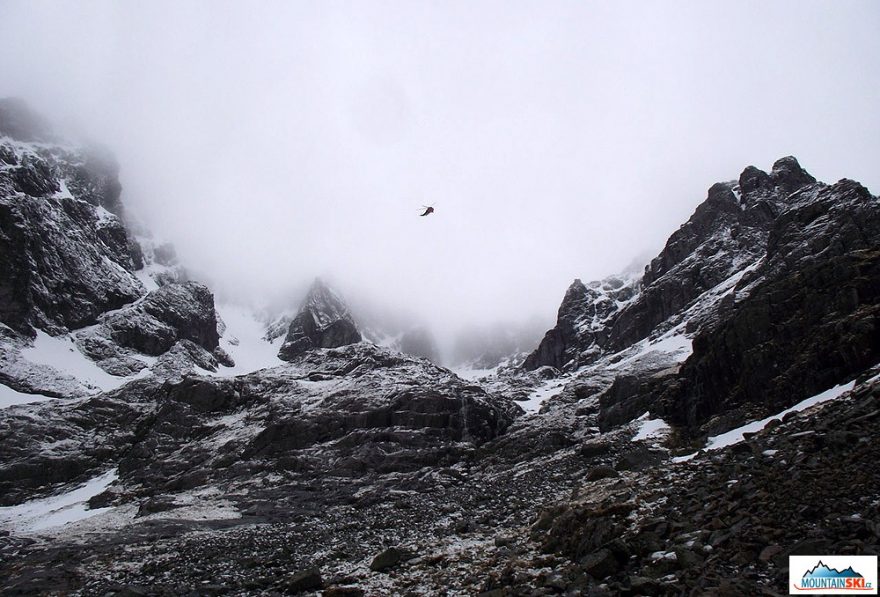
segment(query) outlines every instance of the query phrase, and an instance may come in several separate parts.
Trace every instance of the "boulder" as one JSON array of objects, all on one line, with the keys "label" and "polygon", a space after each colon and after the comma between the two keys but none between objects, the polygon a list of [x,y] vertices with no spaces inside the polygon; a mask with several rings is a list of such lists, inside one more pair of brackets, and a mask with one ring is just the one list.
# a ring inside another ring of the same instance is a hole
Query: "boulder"
[{"label": "boulder", "polygon": [[614,468],[607,466],[598,466],[591,469],[586,476],[586,481],[593,481],[608,478],[620,477],[619,473]]},{"label": "boulder", "polygon": [[311,568],[293,574],[285,583],[287,592],[291,594],[296,594],[308,591],[314,591],[322,589],[324,585],[321,574],[319,569],[315,568]]},{"label": "boulder", "polygon": [[397,548],[391,547],[381,552],[374,557],[370,564],[370,570],[378,572],[387,570],[397,565],[404,560],[405,556],[404,552]]},{"label": "boulder", "polygon": [[602,580],[615,573],[620,569],[620,564],[611,550],[603,548],[586,556],[580,560],[580,565],[587,574],[598,580]]}]

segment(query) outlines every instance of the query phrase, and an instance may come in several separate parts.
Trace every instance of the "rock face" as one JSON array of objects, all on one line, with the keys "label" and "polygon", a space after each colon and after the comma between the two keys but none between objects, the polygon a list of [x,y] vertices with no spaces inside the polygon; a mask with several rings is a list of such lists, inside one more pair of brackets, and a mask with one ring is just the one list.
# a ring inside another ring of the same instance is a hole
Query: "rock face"
[{"label": "rock face", "polygon": [[[17,391],[52,396],[75,397],[119,384],[96,371],[89,381],[74,379],[50,354],[35,362],[22,356],[32,345],[39,329],[57,338],[56,348],[70,340],[88,358],[76,367],[90,369],[89,358],[110,375],[125,378],[145,370],[150,359],[173,351],[157,365],[166,373],[175,375],[196,365],[212,370],[229,359],[217,351],[218,336],[213,297],[206,287],[195,283],[182,283],[172,250],[148,242],[144,251],[124,223],[117,164],[111,155],[99,148],[78,146],[55,136],[45,122],[17,100],[0,100],[0,323],[4,326],[0,352],[0,381]],[[103,380],[96,385],[94,375]]]},{"label": "rock face", "polygon": [[26,332],[33,326],[54,329],[66,328],[75,329],[94,323],[98,314],[131,303],[146,291],[131,271],[132,263],[128,248],[125,228],[119,220],[110,214],[102,215],[90,205],[71,198],[42,197],[38,199],[25,194],[11,194],[2,179],[4,173],[0,171],[0,305],[0,319],[12,328]]},{"label": "rock face", "polygon": [[299,312],[290,324],[283,344],[279,352],[279,359],[292,360],[304,352],[314,348],[333,348],[360,342],[362,338],[345,302],[324,284],[321,280],[317,279],[313,284]]},{"label": "rock face", "polygon": [[[118,464],[120,477],[144,496],[246,478],[261,471],[288,467],[308,476],[357,476],[372,472],[414,471],[426,466],[451,466],[480,445],[504,433],[519,411],[511,401],[492,395],[427,362],[364,343],[334,349],[308,351],[296,363],[237,378],[188,378],[165,384],[152,377],[71,407],[45,407],[38,419],[0,410],[0,429],[19,429],[18,433],[2,433],[2,453],[8,455],[0,466],[0,484],[7,503],[41,485],[73,480],[86,471]],[[65,438],[51,453],[37,448],[48,437]]]},{"label": "rock face", "polygon": [[0,104],[0,239],[0,321],[21,332],[31,334],[34,326],[50,330],[76,329],[94,323],[99,314],[132,302],[145,293],[145,289],[133,274],[134,264],[127,231],[121,219],[120,188],[112,160],[91,149],[74,147],[52,139],[43,123],[18,102],[3,100]]},{"label": "rock face", "polygon": [[[573,362],[574,367],[594,361],[600,354],[621,350],[649,336],[661,326],[668,328],[680,322],[675,319],[702,295],[764,256],[775,218],[788,206],[788,195],[800,185],[813,184],[815,180],[802,170],[794,158],[788,157],[777,161],[770,175],[750,166],[744,170],[738,181],[714,184],[709,190],[707,198],[681,228],[672,234],[661,253],[647,266],[641,279],[628,283],[623,297],[612,296],[597,320],[594,303],[600,295],[583,291],[577,281],[570,287],[561,307],[557,327],[550,331],[545,341],[526,361],[526,369],[532,369],[545,365],[561,367],[559,353],[581,357]],[[592,324],[587,334],[575,324],[585,320]]]},{"label": "rock face", "polygon": [[878,247],[880,243],[880,201],[857,183],[845,180],[830,186],[816,181],[792,157],[777,160],[769,174],[751,166],[745,169],[737,181],[715,184],[688,222],[672,235],[660,255],[651,261],[640,281],[621,286],[628,293],[607,298],[577,280],[568,291],[560,309],[558,322],[523,366],[530,370],[545,365],[572,370],[638,344],[665,338],[687,342],[693,337],[693,354],[678,371],[647,370],[639,379],[621,380],[602,397],[603,426],[616,426],[649,410],[696,431],[714,416],[730,411],[740,413],[716,422],[713,431],[749,416],[776,412],[835,384],[846,381],[880,359],[878,336]]},{"label": "rock face", "polygon": [[526,358],[522,366],[527,370],[533,370],[543,366],[549,366],[560,369],[590,362],[601,353],[601,348],[609,342],[610,324],[622,307],[637,296],[639,285],[638,279],[611,278],[585,285],[578,278],[568,289],[559,309],[556,327],[547,332],[536,350]]},{"label": "rock face", "polygon": [[754,196],[743,194],[737,182],[715,184],[709,190],[708,197],[682,227],[671,236],[662,252],[646,269],[642,281],[642,293],[614,321],[609,336],[608,349],[618,351],[648,336],[658,326],[681,312],[698,297],[756,261],[765,251],[773,216],[780,208],[778,195]]},{"label": "rock face", "polygon": [[[310,352],[297,362],[298,371],[292,378],[289,370],[277,370],[278,376],[266,373],[254,379],[263,395],[295,395],[304,389],[310,397],[291,402],[292,410],[273,402],[270,423],[250,441],[248,453],[267,456],[289,454],[291,450],[308,450],[321,446],[321,452],[332,451],[337,455],[328,461],[335,467],[335,474],[358,474],[377,467],[383,471],[410,470],[429,464],[453,463],[463,454],[455,444],[462,442],[480,444],[501,434],[510,423],[517,409],[509,402],[497,400],[476,387],[457,382],[449,372],[419,360],[367,344],[362,343],[331,350]],[[317,407],[307,406],[320,397]]]},{"label": "rock face", "polygon": [[168,283],[149,293],[134,304],[101,316],[98,324],[75,334],[76,343],[82,353],[95,361],[97,365],[112,375],[130,375],[146,369],[142,354],[153,358],[168,354],[157,362],[158,369],[164,370],[166,377],[173,370],[187,371],[193,365],[212,372],[221,364],[228,364],[228,356],[219,349],[218,323],[212,294],[205,286],[195,282],[188,282],[184,284]]},{"label": "rock face", "polygon": [[168,284],[150,293],[136,306],[107,316],[102,323],[113,340],[121,346],[132,348],[148,355],[157,356],[167,351],[177,340],[189,340],[211,352],[217,347],[219,339],[213,296],[206,286],[194,282],[182,284]]},{"label": "rock face", "polygon": [[26,411],[17,407],[0,410],[0,427],[3,437],[3,458],[0,467],[0,507],[20,502],[39,488],[70,481],[97,470],[103,470],[107,463],[117,460],[129,449],[146,414],[144,407],[146,393],[156,390],[159,384],[154,380],[134,382],[126,387],[124,400],[118,392],[91,398],[84,402],[64,403],[58,402],[33,406],[34,411]]},{"label": "rock face", "polygon": [[696,427],[716,414],[744,405],[757,405],[763,413],[774,413],[834,385],[849,380],[880,360],[880,201],[856,182],[844,180],[834,185],[803,187],[802,198],[777,219],[770,235],[765,259],[755,271],[757,284],[731,307],[730,312],[716,325],[701,332],[694,340],[694,355],[685,363],[681,375],[685,384],[670,414],[678,422]]}]

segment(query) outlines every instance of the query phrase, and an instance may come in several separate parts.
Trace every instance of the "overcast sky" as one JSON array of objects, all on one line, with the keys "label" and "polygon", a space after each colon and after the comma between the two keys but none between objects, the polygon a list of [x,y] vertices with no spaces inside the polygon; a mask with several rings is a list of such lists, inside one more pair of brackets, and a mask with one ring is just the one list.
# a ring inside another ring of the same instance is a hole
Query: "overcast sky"
[{"label": "overcast sky", "polygon": [[[125,201],[156,233],[174,242],[185,263],[212,280],[220,293],[260,299],[321,274],[394,307],[403,305],[447,329],[478,319],[544,317],[551,321],[572,278],[592,279],[615,273],[644,251],[656,254],[667,238],[691,214],[714,181],[734,179],[748,163],[768,170],[776,158],[793,153],[819,179],[855,178],[880,193],[880,1],[702,2],[217,2],[1,2],[0,7],[0,96],[21,96],[57,122],[77,127],[113,148],[121,164]],[[434,205],[437,213],[421,219],[421,205]]]}]

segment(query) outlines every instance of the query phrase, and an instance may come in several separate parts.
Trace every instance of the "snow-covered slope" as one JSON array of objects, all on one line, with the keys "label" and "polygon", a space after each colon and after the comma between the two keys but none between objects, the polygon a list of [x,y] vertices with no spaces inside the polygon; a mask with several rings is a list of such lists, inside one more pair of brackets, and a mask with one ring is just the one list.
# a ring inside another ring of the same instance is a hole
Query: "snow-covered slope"
[{"label": "snow-covered slope", "polygon": [[223,330],[219,344],[235,363],[232,367],[223,367],[217,370],[217,375],[239,375],[282,364],[277,355],[283,341],[283,335],[275,335],[271,341],[267,338],[273,335],[267,331],[267,324],[255,311],[244,306],[232,304],[221,304],[216,307],[223,325]]}]

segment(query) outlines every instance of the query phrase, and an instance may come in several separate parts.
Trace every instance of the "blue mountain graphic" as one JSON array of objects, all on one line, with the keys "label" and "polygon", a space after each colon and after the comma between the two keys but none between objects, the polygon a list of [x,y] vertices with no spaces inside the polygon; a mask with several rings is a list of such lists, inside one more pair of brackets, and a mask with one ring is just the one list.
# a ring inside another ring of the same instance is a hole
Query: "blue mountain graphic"
[{"label": "blue mountain graphic", "polygon": [[807,571],[803,576],[805,578],[861,578],[862,575],[854,571],[851,566],[842,571],[829,567],[820,560],[816,566],[811,570]]}]

